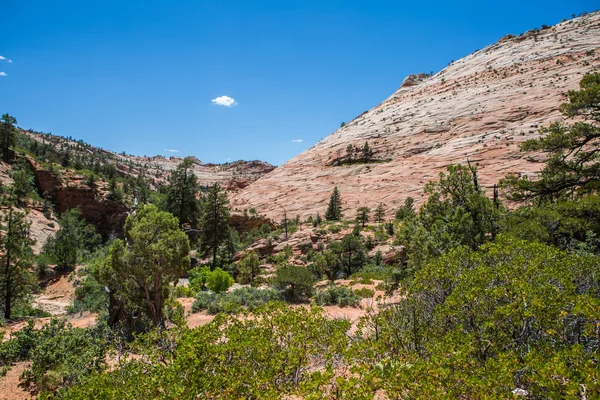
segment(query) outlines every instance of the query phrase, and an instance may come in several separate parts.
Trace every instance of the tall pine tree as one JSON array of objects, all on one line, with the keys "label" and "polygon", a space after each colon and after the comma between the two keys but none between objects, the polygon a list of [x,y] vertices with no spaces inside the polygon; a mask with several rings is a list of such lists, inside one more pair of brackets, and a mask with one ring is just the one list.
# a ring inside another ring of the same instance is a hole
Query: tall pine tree
[{"label": "tall pine tree", "polygon": [[342,210],[341,195],[336,185],[331,195],[329,204],[324,217],[328,220],[340,220],[342,217]]},{"label": "tall pine tree", "polygon": [[212,269],[216,268],[217,256],[219,248],[229,237],[229,203],[226,192],[217,184],[214,184],[208,191],[202,200],[200,246],[203,253],[211,255],[212,259]]},{"label": "tall pine tree", "polygon": [[166,209],[179,219],[180,228],[187,224],[192,228],[198,225],[200,210],[197,198],[200,188],[197,178],[192,169],[193,162],[186,157],[171,173],[168,184]]}]

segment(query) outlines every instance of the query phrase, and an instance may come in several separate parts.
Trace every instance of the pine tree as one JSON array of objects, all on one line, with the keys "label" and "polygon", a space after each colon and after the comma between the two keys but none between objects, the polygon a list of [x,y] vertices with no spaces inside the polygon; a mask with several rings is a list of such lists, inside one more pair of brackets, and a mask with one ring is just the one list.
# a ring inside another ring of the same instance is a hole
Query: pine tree
[{"label": "pine tree", "polygon": [[3,254],[0,258],[0,288],[4,311],[4,318],[8,321],[11,317],[14,303],[28,294],[33,278],[30,271],[32,255],[31,245],[35,242],[28,236],[31,223],[27,221],[25,213],[14,210],[13,206],[9,205],[8,210],[5,212],[0,229],[3,234],[0,240],[0,250]]},{"label": "pine tree", "polygon": [[371,210],[370,208],[366,207],[360,207],[357,211],[356,220],[362,224],[362,227],[365,227],[366,222],[370,221],[369,220],[369,214]]},{"label": "pine tree", "polygon": [[2,119],[0,125],[0,152],[5,160],[7,159],[10,153],[10,147],[14,146],[16,139],[16,130],[15,126],[17,122],[16,118],[11,116],[7,113],[2,115]]},{"label": "pine tree", "polygon": [[374,215],[374,217],[376,222],[383,222],[385,215],[385,205],[382,203],[381,202],[375,210]]},{"label": "pine tree", "polygon": [[324,217],[328,220],[340,220],[342,216],[342,212],[341,195],[336,185],[331,195],[329,204]]},{"label": "pine tree", "polygon": [[352,144],[348,144],[347,148],[346,149],[346,153],[347,163],[352,163],[353,160],[354,148]]},{"label": "pine tree", "polygon": [[502,184],[509,188],[508,199],[518,201],[525,201],[535,199],[539,201],[553,201],[570,197],[574,195],[581,195],[598,192],[598,177],[600,173],[600,73],[586,74],[580,82],[580,90],[572,90],[568,92],[568,102],[561,105],[560,110],[564,117],[576,119],[573,124],[566,124],[562,121],[556,122],[540,130],[542,137],[528,140],[521,145],[521,150],[543,152],[547,154],[547,160],[537,180],[531,180],[511,174],[504,179]]},{"label": "pine tree", "polygon": [[198,224],[200,212],[199,203],[197,199],[200,189],[196,175],[193,173],[192,168],[193,163],[190,159],[186,158],[172,171],[168,181],[166,209],[179,219],[180,228],[187,224],[193,228]]},{"label": "pine tree", "polygon": [[214,184],[208,191],[202,200],[200,245],[204,254],[211,254],[212,258],[212,270],[216,267],[217,256],[219,248],[227,239],[229,235],[229,211],[228,207],[229,203],[226,192],[217,184]]},{"label": "pine tree", "polygon": [[362,149],[362,156],[363,162],[369,162],[372,160],[373,154],[372,150],[371,150],[367,141],[366,141]]}]

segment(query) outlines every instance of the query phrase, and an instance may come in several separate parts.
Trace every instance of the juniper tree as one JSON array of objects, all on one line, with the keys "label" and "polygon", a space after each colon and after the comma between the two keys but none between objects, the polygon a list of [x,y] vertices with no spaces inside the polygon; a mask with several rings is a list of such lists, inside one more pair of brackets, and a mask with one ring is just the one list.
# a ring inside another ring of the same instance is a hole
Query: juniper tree
[{"label": "juniper tree", "polygon": [[341,195],[336,185],[331,195],[329,203],[324,217],[328,220],[340,220],[342,216],[342,212]]},{"label": "juniper tree", "polygon": [[147,316],[155,326],[165,327],[164,305],[167,298],[169,285],[175,282],[189,267],[189,239],[179,228],[177,219],[168,212],[161,212],[153,205],[145,205],[128,217],[125,224],[125,241],[117,239],[112,242],[107,259],[101,264],[97,273],[99,282],[106,286],[110,291],[109,324],[113,325],[123,319],[130,324],[141,315]]}]

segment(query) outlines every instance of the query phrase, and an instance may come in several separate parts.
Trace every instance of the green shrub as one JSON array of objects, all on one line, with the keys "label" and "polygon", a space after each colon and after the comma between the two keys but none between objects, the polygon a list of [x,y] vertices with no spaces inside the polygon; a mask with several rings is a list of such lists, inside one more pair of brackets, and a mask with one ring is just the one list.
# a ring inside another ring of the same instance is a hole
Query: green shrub
[{"label": "green shrub", "polygon": [[11,339],[0,344],[0,365],[5,366],[18,361],[31,360],[31,367],[25,370],[20,378],[22,386],[41,392],[53,392],[63,387],[69,387],[76,383],[83,377],[93,372],[101,371],[105,366],[105,355],[107,348],[107,333],[103,327],[90,328],[86,329],[74,328],[64,320],[53,319],[39,330],[34,329],[33,320],[25,328],[13,334]]},{"label": "green shrub", "polygon": [[341,307],[350,306],[355,306],[359,304],[361,296],[356,293],[351,289],[345,286],[331,286],[324,290],[318,291],[315,295],[315,302],[319,305],[336,305]]},{"label": "green shrub", "polygon": [[192,307],[193,312],[198,312],[202,310],[207,310],[211,314],[216,314],[221,312],[232,313],[239,311],[243,307],[252,310],[270,301],[280,300],[281,296],[278,290],[270,289],[265,289],[250,287],[244,287],[225,293],[199,292]]},{"label": "green shrub", "polygon": [[329,227],[329,232],[333,234],[335,234],[341,232],[342,228],[340,225],[334,224]]},{"label": "green shrub", "polygon": [[272,280],[275,287],[282,291],[285,299],[289,301],[297,301],[309,298],[312,296],[314,290],[313,286],[316,280],[315,277],[308,268],[291,265],[287,265],[277,269],[275,276]]},{"label": "green shrub", "polygon": [[367,288],[363,288],[359,289],[355,289],[354,292],[359,296],[363,298],[371,298],[374,296],[375,292],[374,290]]},{"label": "green shrub", "polygon": [[221,293],[226,291],[234,282],[233,277],[228,273],[219,268],[217,268],[210,272],[206,278],[206,287],[210,290],[216,293]]}]

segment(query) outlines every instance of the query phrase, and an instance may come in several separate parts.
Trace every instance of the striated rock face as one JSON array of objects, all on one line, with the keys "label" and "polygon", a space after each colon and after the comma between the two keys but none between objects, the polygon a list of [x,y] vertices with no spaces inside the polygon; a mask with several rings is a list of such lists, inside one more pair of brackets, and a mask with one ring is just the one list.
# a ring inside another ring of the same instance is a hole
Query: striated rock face
[{"label": "striated rock face", "polygon": [[[524,140],[539,136],[538,128],[561,118],[558,107],[564,100],[563,94],[568,90],[575,89],[584,74],[600,66],[600,13],[595,13],[518,36],[507,35],[500,41],[451,64],[447,68],[432,76],[421,75],[409,76],[398,90],[372,110],[361,115],[308,150],[253,183],[233,196],[231,205],[240,209],[252,207],[278,221],[285,207],[289,215],[323,215],[331,192],[336,185],[341,190],[345,217],[352,217],[359,206],[375,208],[380,202],[386,203],[388,219],[409,195],[415,197],[417,204],[423,201],[423,187],[428,181],[437,179],[438,173],[450,164],[471,162],[478,165],[481,184],[488,188],[511,171],[534,176],[542,166],[540,158],[520,152],[518,147]],[[334,166],[331,161],[344,154],[348,145],[363,146],[367,140],[377,158],[388,162]]]},{"label": "striated rock face", "polygon": [[72,173],[67,173],[63,176],[57,176],[54,172],[42,168],[35,160],[28,158],[27,160],[34,172],[36,186],[39,192],[48,196],[55,205],[55,211],[59,214],[74,208],[79,209],[82,217],[89,223],[95,226],[102,235],[106,237],[112,234],[119,236],[123,234],[122,230],[128,211],[127,207],[121,203],[107,199],[105,195],[106,191],[101,187],[94,189],[85,184],[82,177]]}]

